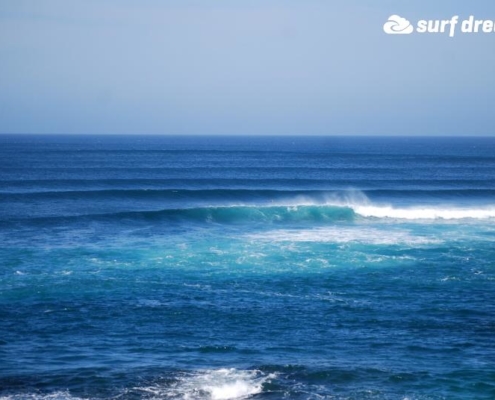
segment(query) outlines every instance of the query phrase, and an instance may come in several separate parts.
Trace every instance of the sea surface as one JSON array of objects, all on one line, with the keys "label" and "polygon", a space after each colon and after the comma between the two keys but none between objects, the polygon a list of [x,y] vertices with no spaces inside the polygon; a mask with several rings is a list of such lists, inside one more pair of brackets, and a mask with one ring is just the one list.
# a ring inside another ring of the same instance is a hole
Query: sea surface
[{"label": "sea surface", "polygon": [[164,399],[495,399],[495,138],[242,137],[69,136],[0,135],[0,400]]}]

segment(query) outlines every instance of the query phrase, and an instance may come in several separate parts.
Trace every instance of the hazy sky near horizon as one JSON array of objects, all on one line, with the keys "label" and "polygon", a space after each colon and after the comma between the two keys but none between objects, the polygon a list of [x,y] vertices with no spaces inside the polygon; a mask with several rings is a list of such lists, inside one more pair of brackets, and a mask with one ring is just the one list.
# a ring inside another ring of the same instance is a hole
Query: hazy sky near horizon
[{"label": "hazy sky near horizon", "polygon": [[392,13],[406,18],[414,25],[420,19],[448,19],[457,14],[462,21],[472,15],[479,19],[495,21],[495,2],[491,0],[412,1],[378,0],[118,0],[3,0],[0,6],[0,133],[224,134],[395,135],[495,135],[495,33],[461,34],[459,25],[453,39],[446,34],[386,35],[382,27]]}]

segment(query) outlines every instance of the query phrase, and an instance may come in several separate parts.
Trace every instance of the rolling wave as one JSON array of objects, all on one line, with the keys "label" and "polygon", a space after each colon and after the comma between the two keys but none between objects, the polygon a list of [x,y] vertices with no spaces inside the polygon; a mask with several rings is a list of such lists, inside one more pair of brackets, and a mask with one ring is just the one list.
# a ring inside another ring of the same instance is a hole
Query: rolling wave
[{"label": "rolling wave", "polygon": [[352,209],[346,207],[332,206],[224,206],[218,207],[209,206],[189,208],[169,209],[151,211],[129,211],[101,214],[91,214],[33,218],[27,219],[13,219],[3,223],[30,223],[40,226],[55,224],[62,222],[68,223],[89,222],[120,223],[124,222],[169,223],[226,224],[261,223],[283,223],[292,222],[325,223],[348,221],[352,221],[355,215]]},{"label": "rolling wave", "polygon": [[64,222],[82,222],[125,223],[142,222],[148,224],[181,223],[206,224],[224,224],[228,225],[243,224],[281,224],[292,223],[312,225],[329,225],[343,223],[350,223],[367,220],[376,221],[382,220],[411,221],[419,222],[432,220],[439,221],[466,220],[470,219],[479,220],[488,220],[495,219],[495,206],[463,208],[450,207],[418,207],[400,208],[384,205],[342,203],[338,204],[313,205],[309,204],[281,205],[260,205],[205,206],[188,208],[180,208],[145,211],[127,211],[111,213],[75,215],[50,217],[42,217],[20,220],[12,220],[2,223],[26,223],[44,226]]}]

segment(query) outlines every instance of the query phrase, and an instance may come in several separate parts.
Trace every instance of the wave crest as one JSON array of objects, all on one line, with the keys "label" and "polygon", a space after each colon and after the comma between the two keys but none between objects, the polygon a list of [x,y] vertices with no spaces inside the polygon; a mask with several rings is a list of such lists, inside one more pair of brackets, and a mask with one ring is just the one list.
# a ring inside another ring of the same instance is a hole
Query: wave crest
[{"label": "wave crest", "polygon": [[406,220],[451,220],[474,219],[478,220],[495,219],[495,204],[478,205],[450,206],[440,204],[432,205],[412,205],[407,207],[373,202],[362,192],[358,191],[319,193],[315,195],[293,193],[293,197],[255,200],[247,202],[226,198],[219,204],[209,203],[207,198],[202,204],[176,203],[170,204],[168,208],[157,210],[124,210],[111,213],[37,217],[27,218],[13,218],[2,223],[13,223],[20,222],[42,226],[56,223],[61,220],[65,222],[95,221],[108,222],[130,222],[161,223],[165,222],[178,223],[183,222],[201,224],[207,223],[230,224],[261,223],[301,223],[328,224],[342,222],[353,222],[358,218]]},{"label": "wave crest", "polygon": [[470,219],[490,219],[495,218],[495,207],[451,208],[439,206],[437,207],[424,207],[396,208],[389,206],[362,205],[354,207],[354,212],[363,217],[399,219],[412,220],[447,220]]}]

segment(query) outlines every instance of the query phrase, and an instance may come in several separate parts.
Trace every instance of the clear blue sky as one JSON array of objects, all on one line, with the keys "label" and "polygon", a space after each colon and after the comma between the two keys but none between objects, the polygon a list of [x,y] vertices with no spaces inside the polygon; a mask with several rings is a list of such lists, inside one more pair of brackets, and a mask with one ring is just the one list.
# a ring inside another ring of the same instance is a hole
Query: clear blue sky
[{"label": "clear blue sky", "polygon": [[2,0],[0,7],[0,133],[246,134],[377,135],[495,135],[495,34],[458,34],[453,38],[439,34],[385,35],[382,26],[390,15],[398,14],[414,23],[421,19],[448,19],[455,15],[495,20],[495,1],[491,0],[413,0],[113,0]]}]

